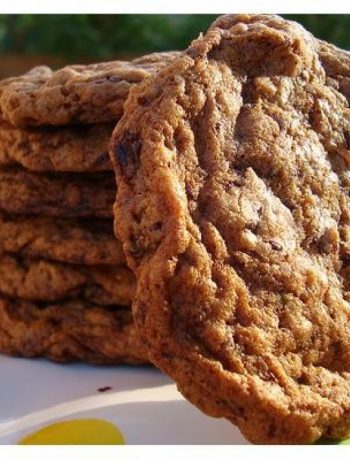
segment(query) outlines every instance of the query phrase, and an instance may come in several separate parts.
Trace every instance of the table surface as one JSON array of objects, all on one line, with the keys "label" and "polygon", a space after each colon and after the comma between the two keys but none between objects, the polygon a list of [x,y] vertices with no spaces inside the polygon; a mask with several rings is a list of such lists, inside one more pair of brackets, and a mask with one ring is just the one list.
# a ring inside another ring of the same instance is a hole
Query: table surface
[{"label": "table surface", "polygon": [[227,421],[206,416],[184,399],[170,379],[154,368],[144,366],[138,367],[121,366],[109,367],[101,367],[78,364],[60,365],[41,360],[30,360],[0,356],[0,444],[16,444],[23,437],[53,423],[64,420],[93,418],[105,420],[115,424],[123,434],[127,444],[245,444],[246,442],[238,430]]}]

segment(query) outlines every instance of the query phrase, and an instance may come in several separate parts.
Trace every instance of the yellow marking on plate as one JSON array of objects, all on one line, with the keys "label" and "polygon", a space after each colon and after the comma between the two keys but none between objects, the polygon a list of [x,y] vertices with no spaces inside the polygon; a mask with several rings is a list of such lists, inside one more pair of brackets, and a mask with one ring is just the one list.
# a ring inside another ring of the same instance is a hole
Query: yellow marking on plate
[{"label": "yellow marking on plate", "polygon": [[26,436],[20,440],[18,444],[23,445],[117,445],[126,444],[122,433],[115,425],[108,421],[97,419],[76,419],[74,420],[69,420],[52,424]]}]

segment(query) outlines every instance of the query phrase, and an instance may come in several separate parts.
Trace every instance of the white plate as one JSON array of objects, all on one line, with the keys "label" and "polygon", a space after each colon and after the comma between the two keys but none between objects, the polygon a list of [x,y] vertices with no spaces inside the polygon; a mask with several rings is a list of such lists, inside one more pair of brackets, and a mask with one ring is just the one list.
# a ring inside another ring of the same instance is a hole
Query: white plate
[{"label": "white plate", "polygon": [[[171,381],[157,370],[149,367],[129,367],[125,366],[107,367],[97,367],[80,364],[58,365],[42,360],[28,360],[0,356],[0,444],[16,444],[25,436],[53,423],[64,420],[88,418],[101,419],[111,422],[119,428],[123,435],[127,444],[246,444],[245,440],[236,428],[226,421],[207,417],[183,398]],[[103,387],[111,387],[107,391],[98,392]]]}]

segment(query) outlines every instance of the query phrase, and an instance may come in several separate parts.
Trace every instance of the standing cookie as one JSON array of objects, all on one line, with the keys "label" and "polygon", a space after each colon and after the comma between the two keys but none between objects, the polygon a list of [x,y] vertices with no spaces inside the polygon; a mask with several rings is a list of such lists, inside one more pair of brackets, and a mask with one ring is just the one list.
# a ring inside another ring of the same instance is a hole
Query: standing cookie
[{"label": "standing cookie", "polygon": [[340,438],[350,433],[350,310],[348,284],[350,217],[348,172],[350,113],[347,100],[328,79],[318,53],[319,43],[299,25],[276,16],[241,15],[220,17],[204,37],[200,37],[172,64],[132,91],[111,142],[111,156],[116,168],[118,183],[116,214],[116,231],[124,245],[128,262],[138,278],[134,317],[147,342],[152,361],[176,380],[180,389],[187,398],[208,414],[229,419],[252,441],[258,443],[310,443],[322,436]]}]

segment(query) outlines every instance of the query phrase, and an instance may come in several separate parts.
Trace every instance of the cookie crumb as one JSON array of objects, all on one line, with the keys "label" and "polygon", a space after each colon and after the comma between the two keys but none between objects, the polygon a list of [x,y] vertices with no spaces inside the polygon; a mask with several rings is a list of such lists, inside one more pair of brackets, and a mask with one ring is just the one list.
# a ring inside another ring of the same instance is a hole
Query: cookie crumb
[{"label": "cookie crumb", "polygon": [[103,387],[98,388],[98,390],[97,391],[102,393],[108,391],[112,389],[112,387],[108,386]]}]

